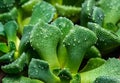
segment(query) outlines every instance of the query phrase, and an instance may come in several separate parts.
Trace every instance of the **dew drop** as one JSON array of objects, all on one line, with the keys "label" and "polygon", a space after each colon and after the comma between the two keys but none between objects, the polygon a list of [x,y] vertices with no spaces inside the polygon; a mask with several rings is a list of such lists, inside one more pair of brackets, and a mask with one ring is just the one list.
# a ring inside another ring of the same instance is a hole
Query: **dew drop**
[{"label": "dew drop", "polygon": [[77,42],[80,43],[80,41]]},{"label": "dew drop", "polygon": [[76,39],[73,40],[76,41]]},{"label": "dew drop", "polygon": [[75,43],[73,43],[73,46],[75,46]]},{"label": "dew drop", "polygon": [[70,43],[67,44],[70,45]]},{"label": "dew drop", "polygon": [[63,47],[65,47],[65,44],[63,44]]}]

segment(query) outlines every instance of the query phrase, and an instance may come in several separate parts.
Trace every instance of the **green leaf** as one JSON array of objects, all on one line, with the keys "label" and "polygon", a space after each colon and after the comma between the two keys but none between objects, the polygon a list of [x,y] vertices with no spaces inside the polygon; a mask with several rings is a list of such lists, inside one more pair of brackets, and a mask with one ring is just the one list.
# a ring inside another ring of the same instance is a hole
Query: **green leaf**
[{"label": "green leaf", "polygon": [[95,0],[85,0],[83,4],[82,5],[81,13],[80,20],[81,18],[80,22],[81,20],[81,25],[83,26],[87,26],[87,22],[90,21],[91,21],[92,11],[93,13],[93,8],[95,5]]},{"label": "green leaf", "polygon": [[69,82],[72,83],[81,83],[81,78],[79,74],[78,73],[74,75],[73,76],[73,77],[71,81]]},{"label": "green leaf", "polygon": [[95,23],[88,23],[88,28],[90,29],[97,35],[98,39],[97,43],[96,44],[97,47],[103,55],[103,52],[105,54],[109,52],[114,50],[114,49],[120,45],[120,37],[113,33],[112,33],[109,31],[103,28],[99,25]]},{"label": "green leaf", "polygon": [[56,19],[52,22],[52,25],[54,25],[58,27],[61,31],[61,35],[62,33],[61,38],[61,42],[62,42],[66,35],[69,33],[70,29],[72,29],[74,26],[73,22],[67,18],[65,17],[60,17]]},{"label": "green leaf", "polygon": [[56,26],[61,30],[61,35],[62,33],[60,40],[60,42],[58,46],[58,59],[62,68],[63,68],[66,62],[66,58],[68,57],[66,51],[66,49],[63,44],[63,40],[68,33],[69,33],[70,29],[72,29],[74,26],[74,24],[72,23],[73,22],[68,19],[64,17],[60,17],[58,18],[51,23]]},{"label": "green leaf", "polygon": [[97,7],[93,7],[93,10],[91,18],[93,22],[94,22],[102,26],[103,26],[104,16],[103,10],[101,8]]},{"label": "green leaf", "polygon": [[18,27],[16,22],[14,21],[11,21],[7,22],[4,26],[5,32],[9,43],[9,41],[11,41],[15,42],[16,40],[16,36]]},{"label": "green leaf", "polygon": [[29,1],[23,4],[22,6],[23,10],[28,12],[31,13],[34,6],[38,3],[42,1],[43,0],[29,0]]},{"label": "green leaf", "polygon": [[24,52],[20,57],[13,62],[9,64],[2,66],[1,67],[2,70],[7,73],[11,74],[15,74],[20,73],[23,69],[26,63],[26,60],[27,56]]},{"label": "green leaf", "polygon": [[102,82],[107,83],[120,83],[120,79],[114,78],[116,77],[105,76],[101,76],[97,78],[96,79],[94,82],[95,83],[104,83]]},{"label": "green leaf", "polygon": [[59,15],[62,16],[70,17],[80,15],[81,8],[79,7],[69,6],[57,4],[55,6]]},{"label": "green leaf", "polygon": [[98,67],[102,65],[106,62],[104,59],[100,58],[90,58],[84,68],[81,70],[79,71],[82,72],[89,71]]},{"label": "green leaf", "polygon": [[53,5],[58,4],[62,4],[62,1],[64,0],[43,0],[46,1],[52,4]]},{"label": "green leaf", "polygon": [[2,80],[2,83],[44,83],[42,81],[35,79],[33,79],[23,76],[16,75],[18,76],[7,75],[9,76],[5,76]]},{"label": "green leaf", "polygon": [[84,58],[88,59],[92,58],[101,57],[101,54],[99,50],[97,50],[99,49],[94,46],[92,46],[86,53],[86,54]]},{"label": "green leaf", "polygon": [[49,67],[49,65],[46,61],[38,59],[35,59],[33,58],[30,63],[29,65],[28,74],[29,77],[32,78],[41,80],[46,83],[60,83],[60,81],[58,77],[53,74]]},{"label": "green leaf", "polygon": [[41,2],[35,5],[35,7],[33,9],[32,18],[31,16],[30,24],[34,25],[35,24],[40,20],[38,19],[44,20],[42,21],[48,22],[52,21],[53,18],[56,12],[56,9],[54,8],[55,7],[50,4],[44,1]]},{"label": "green leaf", "polygon": [[2,23],[0,21],[0,35],[5,36],[4,29],[4,27]]},{"label": "green leaf", "polygon": [[[33,27],[33,29],[30,36],[30,41],[32,47],[34,47],[32,48],[36,50],[41,58],[47,61],[48,61],[48,62],[51,66],[51,68],[59,68],[60,66],[57,58],[57,54],[56,52],[58,43],[60,39],[61,33],[58,27],[48,24],[40,20],[38,24],[37,22],[37,25]],[[54,60],[54,61],[52,60],[53,58]]]},{"label": "green leaf", "polygon": [[14,5],[15,4],[15,0],[0,0],[0,13],[6,12],[10,10]]},{"label": "green leaf", "polygon": [[30,34],[33,28],[33,26],[27,25],[29,26],[25,26],[23,32],[21,40],[19,46],[19,54],[21,54],[29,48],[30,44]]},{"label": "green leaf", "polygon": [[9,63],[13,61],[14,59],[14,53],[16,52],[12,51],[10,52],[9,52],[0,57],[0,62],[3,63]]},{"label": "green leaf", "polygon": [[0,21],[4,23],[5,22],[7,22],[11,20],[15,20],[17,17],[17,8],[13,7],[15,8],[13,8],[8,12],[7,12],[0,14]]},{"label": "green leaf", "polygon": [[120,79],[120,71],[119,73],[120,68],[119,63],[120,65],[120,60],[119,59],[111,58],[109,59],[102,65],[101,66],[90,71],[85,72],[81,73],[80,72],[81,78],[81,83],[93,83],[97,77],[98,78],[100,76],[106,76],[115,77],[116,79]]},{"label": "green leaf", "polygon": [[70,71],[66,69],[63,69],[59,71],[58,75],[61,81],[61,83],[70,83],[71,78],[72,80],[72,75]]},{"label": "green leaf", "polygon": [[92,45],[96,43],[97,39],[96,35],[91,31],[88,29],[84,27],[80,26],[75,26],[66,36],[63,42],[65,45],[67,49],[68,57],[65,67],[71,69],[69,70],[73,73],[76,73],[78,71],[79,67],[81,64],[83,58],[86,52]]},{"label": "green leaf", "polygon": [[16,21],[10,21],[6,23],[5,23],[4,27],[5,31],[5,33],[7,37],[8,44],[10,43],[8,42],[13,42],[15,44],[16,50],[18,50],[19,42],[19,38],[17,36],[18,25],[17,25]]},{"label": "green leaf", "polygon": [[[106,28],[107,27],[107,23],[108,25],[109,23],[114,25],[119,21],[120,17],[120,10],[119,12],[120,8],[120,3],[119,5],[120,1],[120,0],[99,0],[99,1],[97,5],[102,8],[103,11],[105,15],[104,22],[104,26],[102,27]],[[111,28],[112,28],[112,27],[108,27]],[[112,19],[112,20],[111,21],[111,19]],[[113,27],[113,28],[114,28],[115,27]]]},{"label": "green leaf", "polygon": [[5,52],[3,53],[7,53],[9,50],[9,48],[6,43],[0,43],[0,51]]}]

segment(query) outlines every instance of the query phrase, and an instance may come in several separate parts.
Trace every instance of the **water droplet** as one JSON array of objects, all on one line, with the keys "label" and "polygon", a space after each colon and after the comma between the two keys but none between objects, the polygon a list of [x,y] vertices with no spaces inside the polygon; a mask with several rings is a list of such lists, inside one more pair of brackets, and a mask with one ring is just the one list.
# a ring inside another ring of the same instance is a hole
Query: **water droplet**
[{"label": "water droplet", "polygon": [[39,36],[39,34],[36,34],[36,36]]},{"label": "water droplet", "polygon": [[38,70],[36,69],[35,68],[35,73],[38,74]]},{"label": "water droplet", "polygon": [[41,65],[37,66],[40,68],[41,68]]},{"label": "water droplet", "polygon": [[63,35],[63,33],[60,34]]},{"label": "water droplet", "polygon": [[70,43],[67,44],[70,45]]},{"label": "water droplet", "polygon": [[27,39],[29,37],[26,36],[25,38]]},{"label": "water droplet", "polygon": [[44,70],[44,67],[41,66],[41,70]]},{"label": "water droplet", "polygon": [[65,44],[63,44],[63,47],[65,47]]},{"label": "water droplet", "polygon": [[32,49],[35,50],[35,48]]},{"label": "water droplet", "polygon": [[76,39],[73,40],[76,41]]},{"label": "water droplet", "polygon": [[73,46],[75,46],[75,43],[73,43]]},{"label": "water droplet", "polygon": [[80,43],[80,41],[77,42]]},{"label": "water droplet", "polygon": [[108,43],[104,43],[105,47],[107,44]]}]

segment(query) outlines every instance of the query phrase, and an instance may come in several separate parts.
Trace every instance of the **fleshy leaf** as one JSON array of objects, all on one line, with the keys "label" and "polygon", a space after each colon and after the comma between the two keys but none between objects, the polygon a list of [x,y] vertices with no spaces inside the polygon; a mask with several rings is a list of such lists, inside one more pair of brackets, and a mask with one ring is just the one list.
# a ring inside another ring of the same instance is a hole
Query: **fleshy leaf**
[{"label": "fleshy leaf", "polygon": [[93,6],[95,6],[95,0],[84,0],[86,1],[82,4],[81,15],[80,20],[81,18],[81,25],[86,26],[87,26],[87,22],[91,20],[91,18],[93,10]]},{"label": "fleshy leaf", "polygon": [[14,59],[14,51],[10,51],[12,52],[9,52],[5,54],[0,57],[0,62],[3,63],[9,63],[13,61]]},{"label": "fleshy leaf", "polygon": [[120,37],[113,33],[112,33],[109,31],[103,28],[98,24],[94,23],[88,23],[88,28],[92,30],[97,36],[98,38],[98,42],[97,40],[96,46],[100,51],[100,52],[105,54],[113,50],[117,47],[120,46]]},{"label": "fleshy leaf", "polygon": [[101,54],[99,50],[97,50],[99,49],[94,46],[92,46],[86,53],[85,57],[83,57],[87,59],[92,58],[101,57]]},{"label": "fleshy leaf", "polygon": [[81,8],[80,7],[70,6],[69,6],[57,4],[55,5],[58,15],[70,18],[72,21],[77,21],[79,18],[79,16],[81,12]]},{"label": "fleshy leaf", "polygon": [[5,52],[3,53],[7,53],[9,50],[9,48],[6,43],[0,43],[0,51]]},{"label": "fleshy leaf", "polygon": [[107,83],[120,83],[120,79],[115,78],[117,77],[104,76],[101,76],[97,78],[96,79],[94,82],[95,83],[104,83],[102,82]]},{"label": "fleshy leaf", "polygon": [[0,21],[0,35],[4,36],[5,35],[4,31],[4,27],[2,23]]},{"label": "fleshy leaf", "polygon": [[66,69],[61,69],[63,70],[59,71],[58,75],[61,81],[61,83],[70,83],[71,78],[72,80],[72,75],[70,71]]},{"label": "fleshy leaf", "polygon": [[5,23],[4,27],[5,31],[5,33],[7,37],[8,45],[10,41],[11,42],[14,42],[15,45],[17,50],[18,50],[19,42],[19,38],[17,36],[18,25],[17,25],[16,21],[10,21],[6,23]]},{"label": "fleshy leaf", "polygon": [[40,20],[38,19],[40,19],[48,23],[48,22],[52,21],[53,18],[56,12],[56,9],[54,8],[55,7],[50,4],[44,1],[41,1],[43,2],[39,2],[38,5],[37,3],[33,9],[32,18],[31,16],[30,24],[34,25],[35,24]]},{"label": "fleshy leaf", "polygon": [[29,1],[23,4],[22,7],[24,10],[25,11],[29,12],[30,13],[31,13],[34,6],[41,1],[43,0],[29,0]]},{"label": "fleshy leaf", "polygon": [[[61,67],[59,65],[59,64],[57,56],[57,51],[56,53],[58,43],[60,39],[61,33],[58,27],[51,25],[46,23],[41,20],[40,20],[38,24],[35,26],[34,26],[30,36],[30,41],[31,45],[33,48],[34,49],[38,52],[39,56],[44,60],[49,61],[47,62],[51,65],[51,69],[52,67],[55,68]],[[54,61],[52,60],[53,58],[54,60]]]},{"label": "fleshy leaf", "polygon": [[85,72],[81,73],[80,72],[81,78],[81,83],[93,83],[97,77],[98,78],[100,76],[106,76],[115,77],[116,79],[120,79],[120,71],[119,73],[120,68],[119,63],[120,65],[120,60],[119,59],[111,58],[109,59],[102,65],[101,66],[90,71]]},{"label": "fleshy leaf", "polygon": [[92,45],[96,43],[97,39],[96,34],[95,36],[94,32],[90,31],[91,30],[84,28],[86,27],[78,26],[77,25],[72,29],[71,30],[68,34],[63,41],[63,42],[65,45],[67,49],[68,57],[65,67],[71,69],[69,70],[73,73],[76,73],[78,71],[79,67],[81,64],[83,58],[86,52]]},{"label": "fleshy leaf", "polygon": [[49,67],[49,65],[46,61],[42,60],[36,59],[33,58],[30,63],[29,65],[28,76],[31,78],[37,79],[41,80],[46,83],[60,83],[60,81],[58,77],[53,74]]},{"label": "fleshy leaf", "polygon": [[3,66],[1,66],[1,68],[4,72],[12,74],[20,73],[23,69],[26,63],[26,60],[27,56],[24,52],[20,57],[13,62]]},{"label": "fleshy leaf", "polygon": [[30,34],[33,28],[33,26],[27,25],[29,26],[25,26],[23,32],[22,36],[19,47],[19,54],[20,54],[25,51],[26,51],[27,48],[29,48],[30,42]]},{"label": "fleshy leaf", "polygon": [[15,8],[13,8],[8,12],[7,12],[0,14],[0,21],[5,22],[12,20],[15,20],[17,17],[17,8],[13,7]]},{"label": "fleshy leaf", "polygon": [[81,70],[79,71],[82,72],[89,71],[98,67],[102,65],[106,62],[104,59],[98,58],[90,58],[84,68]]},{"label": "fleshy leaf", "polygon": [[36,79],[32,79],[27,77],[16,75],[18,76],[13,76],[9,75],[7,76],[2,79],[2,83],[44,83],[41,81]]},{"label": "fleshy leaf", "polygon": [[[113,28],[115,27],[110,27],[106,25],[111,24],[115,25],[119,20],[120,18],[120,10],[119,12],[120,8],[120,3],[119,5],[120,1],[120,0],[99,0],[99,1],[97,5],[102,8],[103,11],[105,15],[104,22],[104,26],[102,27],[106,28],[110,28],[108,29]],[[112,19],[112,20],[111,21],[111,19]]]},{"label": "fleshy leaf", "polygon": [[69,33],[70,29],[72,29],[74,26],[74,24],[72,23],[73,22],[68,19],[64,17],[60,17],[58,18],[54,21],[51,23],[56,26],[61,30],[61,35],[62,33],[60,40],[60,42],[58,46],[58,59],[62,68],[63,68],[66,62],[67,56],[68,58],[67,54],[66,49],[63,44],[63,40],[68,33]]}]

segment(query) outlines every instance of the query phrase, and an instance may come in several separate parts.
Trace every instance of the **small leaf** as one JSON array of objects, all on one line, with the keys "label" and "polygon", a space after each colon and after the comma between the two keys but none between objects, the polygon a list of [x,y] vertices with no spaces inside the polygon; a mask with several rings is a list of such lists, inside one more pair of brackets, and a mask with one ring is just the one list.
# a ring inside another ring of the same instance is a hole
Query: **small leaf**
[{"label": "small leaf", "polygon": [[96,46],[100,51],[100,52],[105,54],[112,51],[119,46],[120,46],[120,37],[113,33],[112,33],[109,31],[103,28],[98,24],[94,23],[90,23],[89,21],[88,26],[88,28],[92,30],[97,36],[98,38],[98,42],[97,40]]},{"label": "small leaf", "polygon": [[55,6],[59,15],[62,16],[70,17],[80,15],[81,9],[80,7],[69,6],[56,4]]},{"label": "small leaf", "polygon": [[92,58],[101,57],[101,54],[99,50],[97,50],[99,49],[94,46],[92,46],[86,53],[86,54],[84,58],[88,59]]},{"label": "small leaf", "polygon": [[2,23],[0,21],[0,35],[5,36],[4,29],[4,27]]},{"label": "small leaf", "polygon": [[39,20],[40,19],[46,22],[48,22],[52,21],[53,18],[55,14],[56,10],[57,9],[53,8],[55,7],[50,4],[44,1],[41,2],[38,3],[38,5],[37,3],[33,9],[32,18],[31,16],[30,24],[34,24],[33,25],[37,23]]},{"label": "small leaf", "polygon": [[9,50],[9,48],[6,43],[0,43],[0,51],[5,52],[3,53],[7,53]]},{"label": "small leaf", "polygon": [[60,81],[58,77],[53,74],[49,67],[49,65],[46,61],[42,60],[36,59],[33,58],[30,63],[29,65],[28,76],[31,78],[37,79],[41,80],[46,83],[60,83]]},{"label": "small leaf", "polygon": [[20,57],[13,62],[9,64],[2,66],[1,67],[2,70],[7,73],[11,74],[15,74],[20,73],[23,69],[26,63],[26,60],[27,56],[24,52]]},{"label": "small leaf", "polygon": [[95,5],[95,0],[84,0],[86,1],[82,4],[81,15],[80,17],[81,21],[81,25],[86,26],[87,26],[87,22],[90,21],[91,21],[92,11],[93,13],[93,8]]},{"label": "small leaf", "polygon": [[81,70],[79,71],[82,72],[89,71],[98,67],[102,65],[106,62],[106,60],[99,58],[90,58],[84,68]]},{"label": "small leaf", "polygon": [[93,10],[91,18],[93,22],[94,22],[102,26],[103,26],[104,16],[103,10],[101,8],[97,7],[93,7]]},{"label": "small leaf", "polygon": [[14,51],[10,51],[12,52],[9,52],[0,57],[0,62],[3,63],[9,63],[13,61],[14,59]]},{"label": "small leaf", "polygon": [[4,23],[5,22],[7,22],[11,20],[15,20],[17,17],[17,7],[16,9],[15,7],[10,10],[10,11],[0,14],[0,21]]},{"label": "small leaf", "polygon": [[38,3],[42,1],[43,0],[29,0],[29,1],[23,4],[22,7],[24,10],[25,11],[29,12],[30,13],[31,13],[34,6]]},{"label": "small leaf", "polygon": [[[119,21],[120,15],[120,10],[119,12],[120,8],[120,3],[119,5],[120,1],[120,0],[99,0],[97,5],[102,9],[105,15],[104,22],[104,26],[102,27],[106,28],[107,26],[107,24],[112,23],[114,25]],[[111,26],[110,28],[112,28]],[[111,19],[112,19],[112,20],[111,21]]]},{"label": "small leaf", "polygon": [[58,75],[61,81],[61,83],[70,83],[71,78],[72,80],[72,75],[70,71],[66,69],[62,69],[62,71],[61,69]]},{"label": "small leaf", "polygon": [[30,34],[33,28],[33,26],[27,25],[29,26],[25,26],[23,32],[21,40],[19,46],[19,54],[22,54],[22,52],[26,51],[27,47],[28,49],[30,45]]}]

